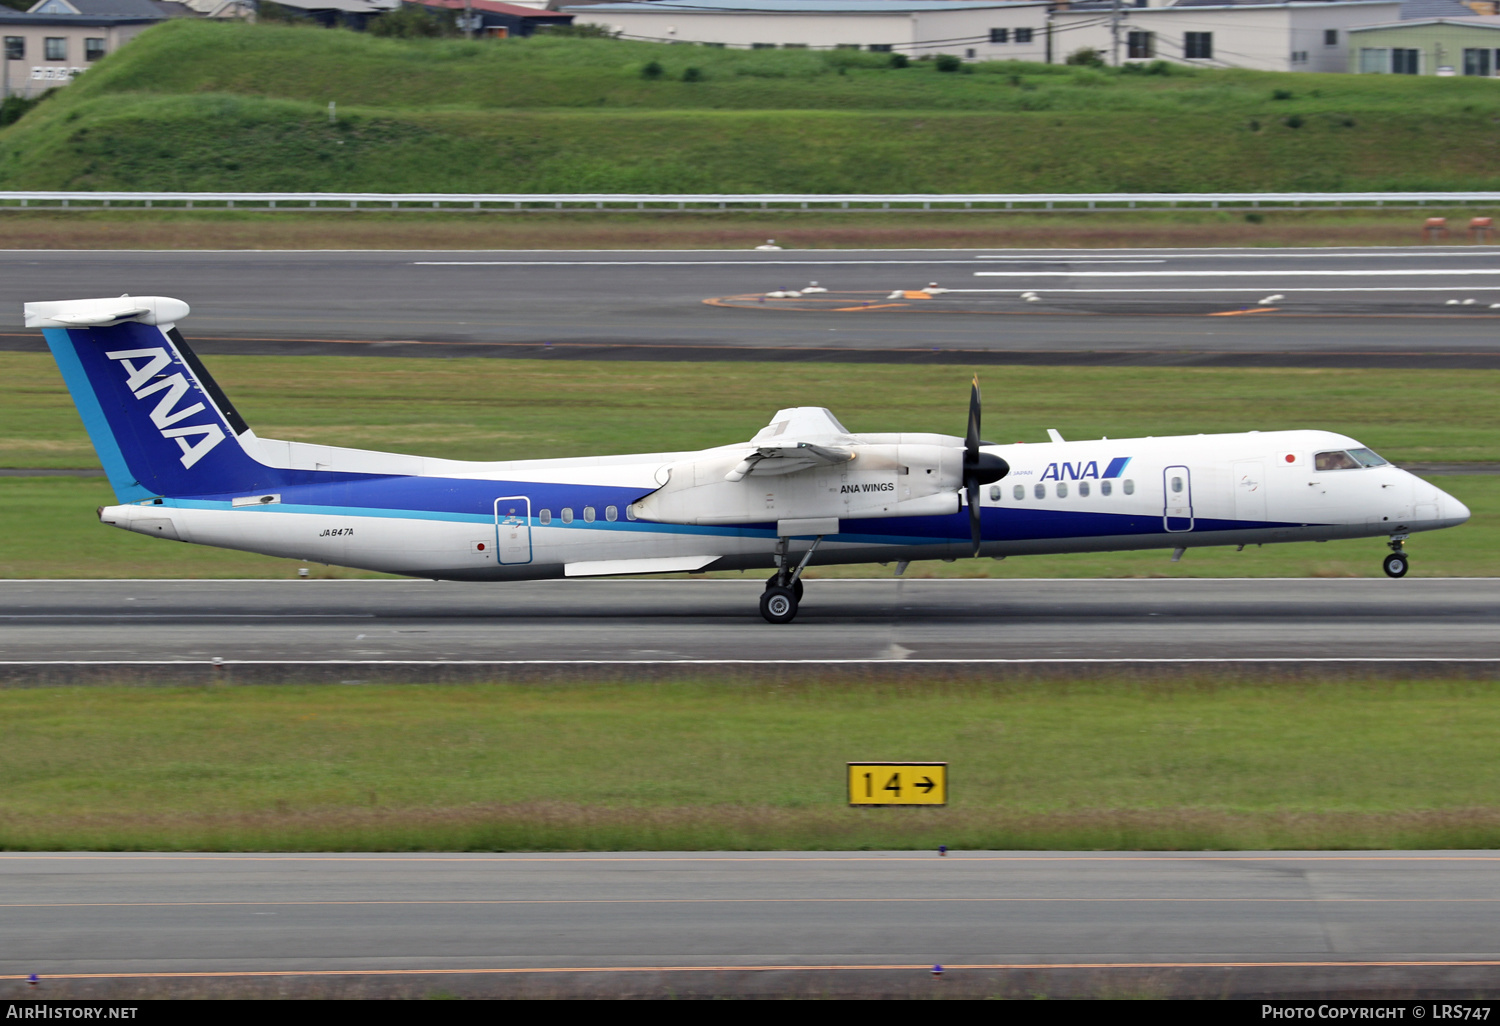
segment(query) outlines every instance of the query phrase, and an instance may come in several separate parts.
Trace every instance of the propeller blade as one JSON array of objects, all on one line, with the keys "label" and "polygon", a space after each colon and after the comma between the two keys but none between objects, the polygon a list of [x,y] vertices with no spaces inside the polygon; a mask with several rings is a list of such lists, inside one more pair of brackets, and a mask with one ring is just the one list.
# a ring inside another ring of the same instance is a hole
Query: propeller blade
[{"label": "propeller blade", "polygon": [[966,452],[971,462],[973,456],[977,454],[981,439],[981,395],[976,373],[973,380],[969,410],[968,424],[965,442]]},{"label": "propeller blade", "polygon": [[972,542],[973,542],[972,555],[978,557],[982,539],[980,495],[980,483],[976,477],[971,476],[966,481],[967,498]]}]

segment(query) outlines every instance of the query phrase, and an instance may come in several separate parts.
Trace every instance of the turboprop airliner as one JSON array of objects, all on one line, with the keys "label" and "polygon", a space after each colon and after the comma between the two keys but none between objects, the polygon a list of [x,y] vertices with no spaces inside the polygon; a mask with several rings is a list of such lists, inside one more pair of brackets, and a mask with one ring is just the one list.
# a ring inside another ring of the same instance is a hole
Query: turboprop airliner
[{"label": "turboprop airliner", "polygon": [[782,409],[750,440],[695,451],[493,462],[467,462],[259,438],[245,422],[176,329],[190,307],[170,297],[126,297],[25,304],[25,325],[42,329],[118,500],[97,512],[105,524],[154,537],[430,579],[490,581],[737,569],[773,569],[759,605],[767,622],[790,623],[799,611],[803,572],[810,564],[897,562],[899,574],[913,560],[1160,548],[1180,554],[1193,547],[1369,537],[1387,539],[1384,573],[1401,578],[1409,569],[1404,543],[1411,534],[1463,524],[1471,514],[1461,501],[1391,464],[1351,437],[1319,430],[1065,441],[1053,430],[1048,443],[997,445],[981,441],[979,383],[972,387],[966,435],[848,432],[826,408]]}]

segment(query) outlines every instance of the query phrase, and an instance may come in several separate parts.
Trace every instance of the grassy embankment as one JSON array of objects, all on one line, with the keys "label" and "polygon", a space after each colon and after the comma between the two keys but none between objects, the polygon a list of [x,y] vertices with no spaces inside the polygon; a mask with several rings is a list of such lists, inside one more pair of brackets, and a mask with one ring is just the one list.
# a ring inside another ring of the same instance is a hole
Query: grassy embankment
[{"label": "grassy embankment", "polygon": [[[477,460],[689,449],[750,437],[776,409],[793,404],[827,405],[853,430],[960,430],[966,401],[965,374],[955,369],[849,364],[810,379],[806,366],[628,363],[219,356],[208,363],[260,435]],[[1351,434],[1395,461],[1500,461],[1497,374],[1482,371],[1123,368],[1010,368],[987,374],[987,434],[997,440],[1044,440],[1047,426],[1075,439],[1318,426]],[[0,478],[0,577],[278,577],[294,575],[299,564],[241,553],[167,543],[99,526],[93,511],[113,498],[103,479]],[[1238,553],[1226,548],[1195,550],[1175,565],[1158,551],[916,564],[913,575],[1016,577],[1163,576],[1366,576],[1378,574],[1379,540],[1272,546]],[[49,355],[4,353],[0,372],[8,384],[0,411],[0,466],[28,468],[89,467],[98,464]],[[1475,519],[1460,529],[1419,536],[1410,543],[1415,573],[1424,576],[1500,574],[1500,477],[1450,476],[1434,480],[1471,506]],[[878,567],[813,569],[809,576],[886,574]]]},{"label": "grassy embankment", "polygon": [[[327,688],[267,687],[35,689],[0,692],[0,849],[438,850],[876,848],[1468,848],[1500,846],[1499,765],[1492,740],[1500,728],[1500,686],[1493,682],[1357,683],[1105,682],[1023,684],[704,684]],[[944,809],[847,809],[842,763],[867,758],[945,759],[952,763],[952,804]]]},{"label": "grassy embankment", "polygon": [[[180,21],[148,31],[0,135],[0,188],[385,191],[866,192],[1330,190],[1495,188],[1500,103],[1480,80],[1184,70],[1163,77],[1021,63],[978,64],[959,74],[940,74],[930,62],[890,69],[881,55],[848,52],[738,51],[605,40],[385,40],[351,32]],[[1056,242],[1044,217],[950,219],[945,230],[913,240],[910,215],[847,229],[848,217],[704,216],[688,233],[665,233],[653,218],[614,218],[601,232],[615,245],[713,244],[714,232],[803,231],[793,244],[935,244],[1004,245],[1006,226],[1020,226],[1023,241]],[[386,215],[301,220],[297,229],[267,215],[232,214],[182,219],[208,245],[202,226],[221,217],[252,245],[316,245],[321,226],[335,245],[527,245],[530,234],[557,245],[556,234],[538,227],[455,228],[450,214],[440,232]],[[1245,224],[1242,215],[1125,215],[1125,241],[1188,232],[1195,241],[1322,241],[1305,215],[1269,215],[1267,224]],[[1366,214],[1326,222],[1343,241],[1408,240],[1413,215]],[[88,244],[146,231],[130,214],[67,221],[24,215],[19,224],[103,225]],[[1075,246],[1109,234],[1074,216]],[[666,66],[662,80],[645,80],[639,72],[652,59]],[[681,81],[688,66],[700,69],[702,81]]]}]

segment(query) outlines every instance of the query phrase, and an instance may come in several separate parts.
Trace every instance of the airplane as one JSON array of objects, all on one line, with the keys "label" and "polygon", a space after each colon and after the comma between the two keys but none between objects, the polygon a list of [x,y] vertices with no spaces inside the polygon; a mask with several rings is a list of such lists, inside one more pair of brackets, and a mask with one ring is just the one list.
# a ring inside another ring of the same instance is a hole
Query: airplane
[{"label": "airplane", "polygon": [[973,381],[966,434],[849,432],[826,408],[782,409],[750,440],[694,451],[492,462],[457,461],[257,437],[175,326],[190,314],[188,304],[168,297],[124,297],[24,304],[25,326],[42,329],[118,500],[97,511],[102,523],[148,536],[434,580],[491,581],[771,568],[759,611],[772,624],[796,618],[809,564],[896,562],[899,575],[910,561],[1163,548],[1178,558],[1191,547],[1386,537],[1385,574],[1402,578],[1409,568],[1404,543],[1411,534],[1461,525],[1471,514],[1463,503],[1342,434],[1319,430],[1065,441],[1053,430],[1048,443],[998,445],[982,441],[980,387]]}]

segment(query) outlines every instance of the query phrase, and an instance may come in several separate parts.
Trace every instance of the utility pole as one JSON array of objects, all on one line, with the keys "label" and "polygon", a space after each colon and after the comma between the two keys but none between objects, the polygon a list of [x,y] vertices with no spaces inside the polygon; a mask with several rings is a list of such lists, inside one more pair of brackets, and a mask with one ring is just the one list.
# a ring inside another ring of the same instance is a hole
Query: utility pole
[{"label": "utility pole", "polygon": [[1120,35],[1122,16],[1122,0],[1114,0],[1112,7],[1111,22],[1112,50],[1112,64],[1116,67],[1120,67]]},{"label": "utility pole", "polygon": [[471,0],[465,0],[464,13],[464,23],[466,38],[470,40],[474,39],[474,25]]}]

